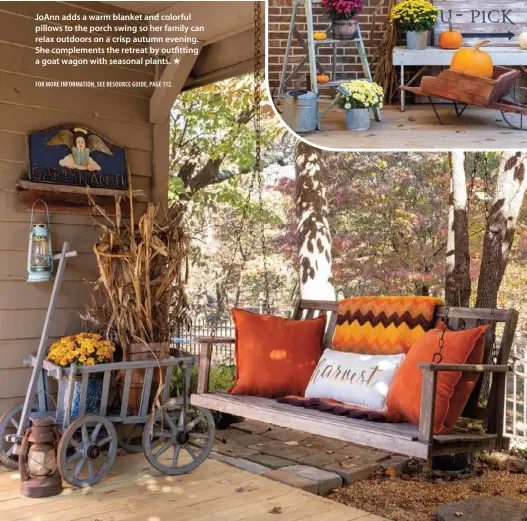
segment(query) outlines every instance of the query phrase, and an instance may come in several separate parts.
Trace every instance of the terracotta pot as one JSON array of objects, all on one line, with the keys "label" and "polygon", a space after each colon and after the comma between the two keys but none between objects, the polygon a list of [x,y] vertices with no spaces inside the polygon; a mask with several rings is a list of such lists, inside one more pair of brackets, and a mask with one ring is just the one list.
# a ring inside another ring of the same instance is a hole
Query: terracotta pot
[{"label": "terracotta pot", "polygon": [[[137,343],[133,343],[128,345],[127,352],[127,361],[156,360],[162,360],[168,358],[169,354],[169,343],[153,343],[149,344]],[[137,369],[132,371],[132,375],[128,402],[127,415],[138,415],[140,411],[141,399],[146,371],[145,369]],[[153,372],[150,392],[148,409],[150,410],[158,390],[160,382],[162,381],[160,369],[155,368]],[[117,373],[117,386],[119,394],[122,400],[124,390],[124,386],[126,371],[122,370]]]}]

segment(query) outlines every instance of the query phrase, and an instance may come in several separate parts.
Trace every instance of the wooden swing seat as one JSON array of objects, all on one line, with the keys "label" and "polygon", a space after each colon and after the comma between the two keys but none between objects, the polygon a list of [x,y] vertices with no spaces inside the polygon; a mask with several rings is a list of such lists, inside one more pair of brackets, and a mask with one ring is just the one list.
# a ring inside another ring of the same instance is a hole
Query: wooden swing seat
[{"label": "wooden swing seat", "polygon": [[[502,450],[508,448],[508,439],[503,436],[506,377],[510,369],[507,364],[514,335],[518,314],[516,310],[502,310],[455,308],[451,307],[448,314],[449,328],[454,330],[471,328],[481,324],[494,322],[504,324],[497,364],[466,365],[448,364],[420,364],[423,373],[420,424],[416,426],[408,423],[380,423],[349,418],[278,402],[273,399],[208,392],[208,383],[213,343],[235,343],[233,338],[201,338],[200,367],[197,393],[190,396],[192,405],[267,423],[371,447],[428,460],[435,456],[478,451]],[[462,416],[482,421],[485,428],[485,433],[478,433],[456,430],[448,434],[434,435],[433,428],[437,375],[439,371],[464,371],[492,374],[491,388],[487,406],[482,408],[479,402],[482,391],[483,378],[479,379],[466,406]],[[294,320],[309,319],[324,314],[328,316],[327,328],[324,340],[324,348],[331,346],[337,319],[338,303],[319,301],[301,301],[294,312]],[[485,339],[485,360],[492,350],[492,336],[490,327]],[[435,318],[442,319],[445,315],[445,307],[436,307]]]}]

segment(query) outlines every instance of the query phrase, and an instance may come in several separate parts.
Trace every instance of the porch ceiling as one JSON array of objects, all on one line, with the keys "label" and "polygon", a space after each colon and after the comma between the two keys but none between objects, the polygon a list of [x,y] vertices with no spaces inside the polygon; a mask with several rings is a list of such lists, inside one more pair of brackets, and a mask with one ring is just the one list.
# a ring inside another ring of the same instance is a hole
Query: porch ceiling
[{"label": "porch ceiling", "polygon": [[[192,17],[192,25],[205,27],[199,37],[202,42],[202,51],[183,86],[183,90],[194,86],[217,81],[245,72],[250,72],[252,68],[253,38],[253,1],[213,1],[185,2],[181,1],[167,2],[137,1],[133,2],[110,1],[106,2],[122,9],[144,14],[185,14],[190,13]],[[157,21],[152,23],[163,27],[167,24],[174,26],[181,25],[179,21]],[[155,36],[175,35],[173,32],[156,31]]]},{"label": "porch ceiling", "polygon": [[[162,93],[154,93],[151,106],[151,121],[157,123],[163,121],[174,101],[181,91],[222,80],[252,71],[253,63],[254,32],[253,27],[253,1],[207,1],[185,2],[181,1],[167,2],[137,1],[133,2],[109,1],[108,3],[120,9],[143,14],[157,14],[166,15],[192,14],[192,26],[203,26],[204,30],[200,32],[201,50],[197,58],[190,56],[181,60],[180,66],[168,66],[163,74],[164,78],[172,80],[173,88],[164,88]],[[180,21],[160,21],[150,22],[162,27],[182,25]],[[262,1],[262,34],[265,34],[265,9]],[[156,36],[174,35],[174,32],[163,30],[154,32]],[[265,44],[262,40],[262,54],[265,50]]]}]

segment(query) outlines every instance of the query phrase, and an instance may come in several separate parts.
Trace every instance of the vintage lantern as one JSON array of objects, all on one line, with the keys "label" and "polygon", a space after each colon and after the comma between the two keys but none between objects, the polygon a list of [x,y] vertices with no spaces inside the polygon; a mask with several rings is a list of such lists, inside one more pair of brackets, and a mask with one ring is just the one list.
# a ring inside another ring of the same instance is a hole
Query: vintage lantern
[{"label": "vintage lantern", "polygon": [[[42,200],[38,200],[32,205],[30,228],[27,269],[28,273],[27,282],[42,282],[52,280],[53,265],[51,241],[48,205]],[[34,206],[40,202],[46,207],[47,224],[33,224],[33,216]]]},{"label": "vintage lantern", "polygon": [[31,419],[32,425],[25,433],[21,444],[19,458],[19,469],[21,480],[21,494],[28,497],[37,498],[47,497],[60,494],[62,490],[62,480],[57,465],[57,448],[60,438],[59,434],[52,417],[38,417]]}]

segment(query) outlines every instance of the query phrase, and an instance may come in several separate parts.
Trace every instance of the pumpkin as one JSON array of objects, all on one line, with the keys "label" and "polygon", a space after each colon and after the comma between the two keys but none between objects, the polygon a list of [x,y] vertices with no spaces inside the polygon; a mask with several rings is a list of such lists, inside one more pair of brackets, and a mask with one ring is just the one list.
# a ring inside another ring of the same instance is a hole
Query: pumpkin
[{"label": "pumpkin", "polygon": [[315,32],[314,35],[314,39],[317,40],[323,40],[327,39],[327,34],[324,32]]},{"label": "pumpkin", "polygon": [[493,77],[493,62],[491,56],[487,53],[481,50],[479,48],[490,41],[487,40],[481,41],[472,48],[463,48],[458,50],[454,55],[451,62],[450,69],[454,71],[476,76],[491,78]]},{"label": "pumpkin", "polygon": [[329,81],[329,76],[327,75],[317,75],[317,82],[320,83],[328,83]]},{"label": "pumpkin", "polygon": [[440,48],[445,49],[459,49],[463,42],[463,37],[461,33],[453,29],[452,21],[453,20],[449,19],[449,30],[442,32],[439,36],[439,44]]}]

